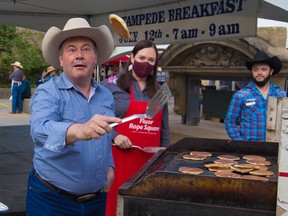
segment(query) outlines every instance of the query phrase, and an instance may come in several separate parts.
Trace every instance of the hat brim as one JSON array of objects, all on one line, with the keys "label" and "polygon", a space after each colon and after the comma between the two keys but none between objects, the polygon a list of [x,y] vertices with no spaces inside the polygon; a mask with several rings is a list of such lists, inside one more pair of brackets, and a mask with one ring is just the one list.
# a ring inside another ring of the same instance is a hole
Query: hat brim
[{"label": "hat brim", "polygon": [[60,46],[63,42],[69,38],[76,37],[86,37],[92,40],[96,44],[97,54],[97,65],[100,65],[108,60],[112,53],[113,52],[114,44],[112,36],[107,26],[103,25],[97,28],[80,28],[68,30],[61,30],[56,27],[52,27],[48,30],[43,39],[42,45],[42,49],[43,57],[46,59],[47,63],[52,65],[57,68],[61,68],[59,60],[59,50]]},{"label": "hat brim", "polygon": [[16,66],[22,69],[23,69],[22,65],[18,65],[13,63],[10,65],[15,66]]},{"label": "hat brim", "polygon": [[247,69],[251,71],[252,70],[252,66],[255,64],[260,63],[265,63],[269,65],[273,70],[273,74],[272,75],[278,74],[280,71],[282,67],[282,64],[279,58],[275,56],[274,56],[270,58],[265,60],[255,61],[248,60],[246,61],[246,65]]}]

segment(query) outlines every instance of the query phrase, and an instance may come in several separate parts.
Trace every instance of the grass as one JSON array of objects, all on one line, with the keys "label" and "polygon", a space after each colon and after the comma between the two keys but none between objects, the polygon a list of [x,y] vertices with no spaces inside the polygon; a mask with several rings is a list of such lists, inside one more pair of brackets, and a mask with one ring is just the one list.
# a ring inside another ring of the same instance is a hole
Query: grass
[{"label": "grass", "polygon": [[11,86],[11,84],[0,84],[0,88],[10,88]]}]

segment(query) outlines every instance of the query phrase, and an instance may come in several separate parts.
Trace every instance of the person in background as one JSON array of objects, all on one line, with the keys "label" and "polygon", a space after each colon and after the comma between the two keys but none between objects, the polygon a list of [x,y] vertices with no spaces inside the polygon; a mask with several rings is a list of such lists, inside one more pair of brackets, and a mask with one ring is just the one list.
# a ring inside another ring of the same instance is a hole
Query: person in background
[{"label": "person in background", "polygon": [[[251,82],[245,87],[235,93],[232,98],[228,109],[224,123],[227,133],[232,140],[247,140],[266,141],[266,131],[267,109],[268,101],[269,97],[285,97],[286,93],[281,89],[270,81],[271,77],[280,72],[282,65],[280,60],[277,56],[269,57],[264,51],[258,51],[252,60],[246,61],[246,68],[252,72],[253,82]],[[240,127],[237,126],[239,121]]]},{"label": "person in background", "polygon": [[47,82],[48,81],[53,77],[58,75],[58,69],[52,66],[50,66],[47,68],[47,72],[46,73],[44,82]]},{"label": "person in background", "polygon": [[112,67],[109,67],[108,70],[107,74],[109,78],[110,77],[111,77],[113,73]]},{"label": "person in background", "polygon": [[107,78],[106,71],[106,66],[102,66],[101,72],[100,76],[101,74],[101,81],[105,80]]},{"label": "person in background", "polygon": [[48,63],[58,68],[63,68],[63,72],[49,81],[38,86],[33,94],[30,106],[31,110],[31,135],[34,145],[33,169],[30,173],[28,181],[26,200],[26,215],[33,216],[46,216],[50,215],[65,216],[75,215],[92,216],[105,216],[107,193],[114,179],[114,165],[111,147],[111,128],[108,123],[120,123],[121,119],[114,117],[114,100],[111,92],[92,78],[95,66],[106,62],[112,53],[114,46],[112,34],[107,26],[93,27],[83,18],[70,18],[62,30],[56,27],[51,27],[46,33],[43,39],[42,46],[43,55]]},{"label": "person in background", "polygon": [[162,72],[162,68],[160,67],[158,67],[157,70],[157,80],[160,85],[163,85],[166,81],[166,74],[163,70]]},{"label": "person in background", "polygon": [[[168,147],[170,144],[169,131],[168,108],[167,103],[162,110],[158,112],[156,116],[152,119],[136,119],[116,126],[112,136],[114,144],[112,147],[114,160],[116,168],[115,171],[115,180],[108,194],[107,216],[116,216],[116,211],[118,188],[142,167],[154,154],[144,152],[132,146],[136,145],[141,147],[150,146],[160,147],[158,146]],[[160,87],[157,81],[157,66],[158,52],[155,44],[147,40],[143,40],[136,44],[131,53],[126,72],[118,74],[103,81],[102,84],[110,90],[114,96],[115,102],[115,115],[120,118],[128,117],[134,114],[145,113],[146,109],[148,103]],[[145,130],[150,127],[152,130]]]},{"label": "person in background", "polygon": [[22,71],[23,67],[20,62],[16,61],[10,65],[14,66],[13,67],[13,72],[10,74],[9,79],[11,80],[12,90],[12,112],[8,112],[11,114],[16,114],[17,109],[18,109],[18,113],[22,113],[23,105],[22,107],[21,89],[22,80],[24,72]]},{"label": "person in background", "polygon": [[23,76],[21,88],[21,95],[22,101],[26,98],[30,98],[31,96],[31,88],[29,80],[27,78],[25,73],[24,72]]},{"label": "person in background", "polygon": [[42,71],[42,73],[38,76],[37,80],[37,84],[35,85],[39,86],[39,85],[44,83],[45,81],[46,71]]}]

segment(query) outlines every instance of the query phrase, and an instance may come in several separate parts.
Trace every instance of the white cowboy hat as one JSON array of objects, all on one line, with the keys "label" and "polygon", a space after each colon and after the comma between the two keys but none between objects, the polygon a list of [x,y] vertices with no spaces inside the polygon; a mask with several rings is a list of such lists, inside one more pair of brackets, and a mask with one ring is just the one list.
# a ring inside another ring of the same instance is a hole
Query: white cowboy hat
[{"label": "white cowboy hat", "polygon": [[23,69],[23,67],[20,62],[16,61],[10,65],[14,66],[18,66],[16,67]]},{"label": "white cowboy hat", "polygon": [[49,29],[46,33],[43,39],[42,45],[42,49],[43,55],[47,62],[57,68],[61,68],[58,54],[60,46],[66,39],[73,37],[86,37],[92,40],[96,44],[97,54],[97,65],[100,65],[108,60],[113,51],[114,45],[112,34],[106,25],[102,25],[96,28],[90,26],[88,22],[83,18],[70,18],[62,30],[54,26]]},{"label": "white cowboy hat", "polygon": [[53,72],[51,71],[56,71],[57,73],[58,69],[53,66],[49,66],[47,69],[47,73],[46,71],[47,74]]}]

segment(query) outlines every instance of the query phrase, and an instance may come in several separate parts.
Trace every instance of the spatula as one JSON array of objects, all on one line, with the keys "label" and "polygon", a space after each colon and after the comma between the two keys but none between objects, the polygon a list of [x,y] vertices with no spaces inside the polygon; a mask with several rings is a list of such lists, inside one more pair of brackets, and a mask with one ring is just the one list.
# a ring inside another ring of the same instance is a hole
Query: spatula
[{"label": "spatula", "polygon": [[8,206],[7,207],[4,203],[0,202],[0,213],[8,210],[9,209]]},{"label": "spatula", "polygon": [[118,123],[113,123],[108,126],[113,127],[114,127],[122,123],[124,123],[132,120],[138,118],[148,118],[152,119],[162,108],[168,100],[170,97],[171,93],[167,83],[164,83],[161,87],[152,98],[149,102],[146,109],[146,113],[144,114],[136,114],[126,117],[122,119],[122,122]]},{"label": "spatula", "polygon": [[[160,150],[164,150],[167,148],[165,147],[157,147],[151,146],[141,147],[136,145],[132,145],[132,148],[136,148],[146,153],[155,153],[159,151]],[[117,146],[116,144],[112,144],[113,146]]]},{"label": "spatula", "polygon": [[164,150],[167,148],[163,147],[158,147],[150,146],[142,147],[134,145],[133,144],[132,148],[137,148],[143,151],[143,152],[150,153],[155,153],[159,151],[160,150]]}]

